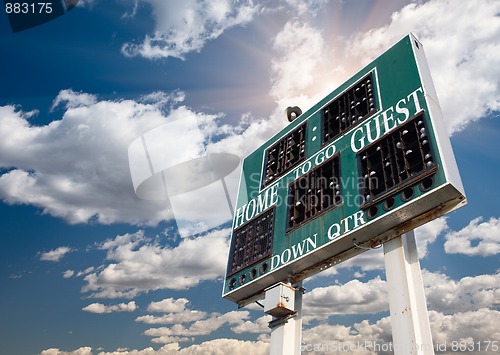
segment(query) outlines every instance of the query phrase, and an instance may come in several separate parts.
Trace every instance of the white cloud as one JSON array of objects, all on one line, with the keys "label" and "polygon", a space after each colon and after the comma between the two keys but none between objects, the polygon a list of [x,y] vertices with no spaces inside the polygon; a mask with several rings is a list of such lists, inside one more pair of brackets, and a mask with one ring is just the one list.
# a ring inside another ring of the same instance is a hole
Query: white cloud
[{"label": "white cloud", "polygon": [[269,353],[269,344],[258,341],[256,342],[231,339],[217,339],[208,341],[198,345],[192,345],[187,348],[183,349],[171,354],[188,355],[200,355],[211,354],[216,355],[239,354],[265,355]]},{"label": "white cloud", "polygon": [[435,242],[438,236],[449,229],[446,221],[446,217],[442,217],[431,221],[416,229],[415,230],[415,237],[417,246],[417,250],[419,258],[423,258],[427,256],[429,251],[428,246]]},{"label": "white cloud", "polygon": [[[204,155],[212,135],[224,136],[230,133],[230,128],[216,123],[221,115],[207,115],[195,112],[184,106],[178,106],[184,96],[179,92],[168,94],[156,92],[139,100],[99,101],[92,95],[63,90],[54,101],[55,108],[64,105],[64,113],[61,119],[42,126],[34,126],[30,122],[33,113],[25,113],[12,106],[0,106],[0,150],[5,153],[0,158],[0,168],[7,168],[0,176],[0,199],[9,204],[30,204],[41,208],[44,213],[63,218],[70,223],[100,223],[107,224],[119,222],[154,225],[161,221],[173,218],[172,208],[167,201],[144,201],[135,196],[130,174],[127,150],[131,142],[146,132],[174,121],[179,122],[185,121],[194,122],[199,125],[200,134],[186,140],[181,132],[171,132],[173,147],[183,147],[170,152],[169,156],[183,157],[191,159]],[[217,213],[223,208],[212,208],[207,212],[206,206],[194,209],[190,215],[183,216],[187,223],[205,215],[221,218]],[[225,195],[221,188],[221,192],[211,197],[211,207],[218,206],[219,201],[228,210]],[[185,204],[198,206],[192,196],[179,195],[179,199]],[[222,146],[217,152],[226,152]]]},{"label": "white cloud", "polygon": [[174,248],[164,247],[153,241],[147,239],[142,231],[135,233],[133,237],[118,236],[119,242],[115,241],[103,243],[108,246],[107,257],[109,263],[100,267],[98,271],[87,275],[84,279],[87,283],[83,288],[83,292],[90,293],[91,297],[115,298],[120,297],[133,297],[142,292],[160,289],[172,289],[179,290],[193,287],[203,280],[212,280],[222,276],[225,270],[228,245],[229,229],[213,231],[205,235],[192,239],[184,239]]},{"label": "white cloud", "polygon": [[[484,309],[484,308],[476,311],[462,312],[451,315],[445,315],[433,311],[429,312],[432,336],[434,342],[442,344],[446,342],[450,345],[452,341],[465,342],[469,347],[472,343],[476,345],[475,350],[481,354],[498,354],[498,349],[494,352],[490,344],[488,351],[484,345],[479,351],[477,346],[478,342],[485,344],[497,339],[500,335],[497,324],[500,324],[500,312],[496,310]],[[449,348],[449,346],[447,354],[457,354]]]},{"label": "white cloud", "polygon": [[322,71],[320,69],[325,63],[325,45],[323,37],[320,30],[306,23],[302,23],[297,20],[290,20],[275,37],[273,41],[273,47],[277,54],[277,58],[272,61],[272,88],[270,94],[277,99],[279,106],[284,108],[287,106],[297,106],[304,108],[310,105],[311,99],[308,97],[306,92],[318,78],[318,73]]},{"label": "white cloud", "polygon": [[500,274],[490,275],[469,276],[456,281],[443,274],[437,273],[432,273],[424,270],[423,275],[427,301],[429,308],[445,314],[452,314],[458,312],[474,311],[483,308],[491,307],[500,304]]},{"label": "white cloud", "polygon": [[47,349],[42,351],[39,355],[93,355],[92,348],[90,347],[82,347],[78,349],[70,352],[68,352],[62,351],[56,348]]},{"label": "white cloud", "polygon": [[335,325],[323,324],[304,330],[301,344],[303,349],[302,353],[312,353],[320,355],[327,354],[332,354],[352,353],[361,355],[386,354],[382,352],[376,352],[372,351],[371,344],[387,344],[391,342],[391,326],[388,318],[383,318],[372,324],[366,320],[359,323],[354,323],[353,326]]},{"label": "white cloud", "polygon": [[387,292],[386,282],[377,277],[365,283],[355,280],[350,281],[342,285],[336,285],[325,287],[319,287],[312,290],[304,295],[304,312],[305,318],[326,319],[330,316],[340,314],[367,314],[378,313],[388,309]]},{"label": "white cloud", "polygon": [[83,308],[82,310],[87,312],[99,314],[109,313],[116,312],[134,312],[137,308],[135,301],[131,301],[128,303],[122,303],[114,305],[107,306],[103,304],[99,303],[93,303]]},{"label": "white cloud", "polygon": [[[145,203],[136,199],[133,193],[130,180],[126,152],[129,142],[142,132],[144,128],[151,127],[164,123],[165,119],[155,107],[148,105],[143,105],[133,101],[109,102],[102,101],[87,107],[69,108],[61,119],[44,126],[31,126],[23,113],[10,106],[0,107],[0,147],[9,154],[3,154],[0,162],[0,166],[17,168],[0,176],[0,198],[9,204],[30,204],[41,207],[45,213],[64,218],[71,223],[84,223],[92,219],[102,223],[109,223],[126,220],[140,222],[142,211],[146,211],[156,220],[170,218],[170,214],[151,202]],[[25,149],[17,149],[20,145]]]},{"label": "white cloud", "polygon": [[[388,311],[389,307],[386,281],[378,277],[362,283],[356,279],[343,284],[315,288],[304,295],[304,319],[306,323],[312,320],[325,320],[332,316],[339,314],[373,314]],[[459,312],[474,311],[483,308],[493,307],[500,303],[500,274],[490,275],[482,275],[471,277],[465,277],[459,280],[454,280],[443,274],[423,270],[422,275],[428,308],[445,314],[451,314]]]},{"label": "white cloud", "polygon": [[204,355],[208,354],[215,355],[240,354],[265,355],[269,353],[269,344],[265,342],[259,341],[256,342],[222,338],[204,342],[200,344],[192,345],[185,348],[181,348],[178,343],[173,343],[162,346],[159,350],[155,350],[152,348],[148,348],[141,350],[135,350],[119,352],[99,352],[98,355]]},{"label": "white cloud", "polygon": [[72,252],[73,250],[68,247],[64,246],[53,250],[41,253],[40,254],[40,260],[45,261],[59,262],[66,254]]},{"label": "white cloud", "polygon": [[[318,274],[319,277],[324,277],[337,274],[342,268],[354,269],[359,268],[364,271],[368,271],[384,269],[385,266],[384,261],[383,247],[378,247],[376,248],[365,252],[334,267],[325,270]],[[421,259],[427,256],[429,251],[429,245],[435,242],[438,236],[448,230],[445,216],[429,222],[415,229],[415,234],[418,256]]]},{"label": "white cloud", "polygon": [[300,15],[305,15],[303,14],[311,13],[315,15],[318,11],[322,10],[322,8],[326,3],[327,5],[328,0],[286,0],[286,4],[287,2],[292,8],[294,10]]},{"label": "white cloud", "polygon": [[208,318],[196,321],[186,328],[180,324],[176,324],[170,327],[152,328],[149,329],[144,332],[145,335],[153,337],[152,341],[156,343],[167,343],[178,342],[175,337],[182,337],[185,339],[190,339],[188,337],[207,335],[212,333],[221,327],[226,324],[233,325],[239,325],[250,316],[248,311],[232,311],[221,315],[215,314]]},{"label": "white cloud", "polygon": [[492,217],[488,221],[484,222],[482,216],[471,221],[468,226],[457,232],[451,232],[446,235],[446,241],[444,245],[445,251],[450,254],[463,254],[471,256],[490,256],[500,253],[500,219]]},{"label": "white cloud", "polygon": [[74,276],[79,277],[80,277],[89,273],[93,271],[94,269],[94,267],[89,267],[84,270],[80,271]]},{"label": "white cloud", "polygon": [[63,277],[66,278],[71,278],[74,274],[75,272],[72,270],[67,270],[63,273]]},{"label": "white cloud", "polygon": [[[214,313],[210,315],[202,311],[185,309],[185,305],[190,301],[184,298],[176,300],[169,298],[161,301],[151,303],[147,310],[158,312],[169,312],[162,316],[155,316],[149,315],[138,317],[135,321],[151,324],[174,324],[169,327],[152,328],[147,330],[144,334],[154,337],[152,341],[156,343],[169,343],[193,341],[195,336],[206,335],[210,334],[221,327],[226,324],[233,325],[230,329],[237,334],[248,333],[269,333],[268,323],[272,320],[271,316],[265,315],[255,320],[249,319],[250,315],[249,311],[234,311],[223,314]],[[188,326],[183,324],[192,323]]]},{"label": "white cloud", "polygon": [[94,105],[97,101],[96,95],[87,94],[82,92],[78,93],[70,89],[66,89],[59,92],[58,96],[56,98],[53,102],[51,109],[52,110],[56,109],[60,105],[64,103],[65,109]]},{"label": "white cloud", "polygon": [[[307,329],[303,333],[303,353],[315,350],[314,355],[350,353],[367,355],[384,354],[392,354],[393,350],[387,351],[392,343],[392,331],[390,318],[386,317],[372,323],[366,320],[349,326],[323,324]],[[434,344],[447,344],[446,351],[441,353],[450,355],[457,353],[451,349],[452,342],[463,342],[469,345],[476,343],[476,351],[478,342],[484,343],[498,338],[499,333],[497,325],[500,320],[500,311],[485,309],[481,309],[477,311],[458,313],[451,315],[446,315],[433,311],[429,312],[432,336]],[[481,354],[495,354],[490,345],[489,352],[482,348]]]},{"label": "white cloud", "polygon": [[272,319],[271,315],[266,315],[256,319],[255,321],[246,321],[236,326],[231,328],[232,331],[238,334],[247,333],[256,333],[261,334],[268,333],[271,331],[269,327],[269,323]]},{"label": "white cloud", "polygon": [[[97,0],[76,0],[78,1],[77,6],[80,7],[92,7],[94,3]],[[74,0],[73,1],[74,3]]]},{"label": "white cloud", "polygon": [[136,322],[141,322],[149,324],[177,324],[188,323],[204,319],[207,315],[207,313],[202,311],[186,309],[186,305],[190,302],[187,298],[182,298],[175,300],[172,298],[168,298],[161,301],[150,303],[147,310],[150,312],[156,312],[167,313],[161,316],[146,315],[136,318]]},{"label": "white cloud", "polygon": [[385,50],[409,32],[414,32],[423,44],[440,101],[448,130],[452,133],[461,130],[469,123],[479,119],[489,112],[500,110],[500,86],[497,79],[500,75],[500,68],[497,64],[497,59],[500,54],[500,2],[492,0],[462,1],[458,7],[457,2],[452,0],[431,0],[420,3],[412,3],[392,15],[390,24],[358,35],[349,41],[348,55],[355,58],[364,58],[365,63]]},{"label": "white cloud", "polygon": [[[366,320],[349,326],[322,324],[303,330],[302,353],[313,353],[318,355],[352,353],[361,355],[392,354],[392,351],[382,351],[383,347],[388,348],[392,343],[392,331],[390,318],[386,317],[372,323]],[[470,345],[479,343],[484,345],[500,336],[497,325],[500,321],[500,311],[483,309],[470,312],[461,312],[451,315],[447,315],[434,311],[429,312],[431,329],[434,345],[447,344],[446,351],[440,353],[447,355],[457,354],[451,347],[452,342],[462,343]],[[150,347],[142,350],[124,350],[112,352],[99,352],[98,355],[198,355],[211,354],[215,355],[238,354],[250,354],[263,355],[269,353],[269,343],[261,341],[254,342],[231,339],[215,339],[184,348],[180,347],[178,343],[167,344],[156,350]],[[46,349],[40,355],[91,355],[91,348],[81,348],[73,352],[62,352],[57,349]],[[490,346],[489,350],[481,349],[481,354],[492,355],[497,353]]]},{"label": "white cloud", "polygon": [[189,303],[189,300],[185,298],[182,298],[174,300],[173,298],[168,298],[161,301],[155,302],[150,303],[147,309],[150,312],[176,313],[185,310],[186,305]]},{"label": "white cloud", "polygon": [[141,2],[149,4],[152,8],[152,12],[155,22],[155,31],[152,35],[147,34],[141,44],[129,43],[124,44],[121,52],[127,56],[141,56],[151,59],[174,57],[183,59],[187,53],[200,51],[207,42],[218,37],[229,28],[248,23],[253,17],[257,9],[250,0],[240,0],[236,1],[224,0],[211,1],[205,0],[200,1],[192,0],[173,0],[169,1],[157,0],[136,0],[136,6]]}]

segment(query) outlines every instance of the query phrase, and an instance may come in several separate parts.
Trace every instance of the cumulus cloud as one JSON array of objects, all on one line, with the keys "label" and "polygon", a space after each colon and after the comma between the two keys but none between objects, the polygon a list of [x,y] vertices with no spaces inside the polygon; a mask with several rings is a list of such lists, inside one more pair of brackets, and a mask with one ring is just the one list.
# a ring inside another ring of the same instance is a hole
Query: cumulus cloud
[{"label": "cumulus cloud", "polygon": [[445,314],[452,314],[458,312],[474,311],[483,308],[492,307],[500,303],[500,274],[490,275],[469,276],[456,281],[441,273],[432,273],[424,270],[423,275],[427,300],[429,308]]},{"label": "cumulus cloud", "polygon": [[148,311],[153,312],[176,313],[185,310],[186,304],[189,303],[189,300],[185,298],[182,298],[174,300],[173,298],[168,298],[161,301],[155,302],[150,303],[147,309]]},{"label": "cumulus cloud", "polygon": [[315,81],[320,70],[321,66],[325,64],[325,43],[321,32],[319,29],[297,20],[290,20],[275,37],[273,41],[273,47],[276,52],[276,58],[272,62],[272,88],[270,94],[275,97],[280,106],[308,106],[311,99],[307,96],[306,91]]},{"label": "cumulus cloud", "polygon": [[492,217],[488,221],[484,222],[482,217],[478,217],[470,222],[468,226],[459,231],[453,231],[446,235],[446,241],[444,245],[445,251],[450,254],[463,254],[471,256],[490,256],[500,253],[500,219]]},{"label": "cumulus cloud", "polygon": [[[174,218],[172,207],[165,201],[147,201],[139,199],[135,196],[130,174],[127,150],[132,141],[155,128],[174,122],[188,121],[199,126],[199,134],[183,140],[184,132],[170,132],[170,144],[183,149],[175,151],[176,159],[193,159],[204,155],[213,134],[223,137],[229,133],[229,128],[218,124],[219,115],[207,115],[195,112],[179,104],[185,98],[179,91],[169,94],[157,92],[137,100],[100,101],[93,95],[63,89],[54,101],[53,107],[63,107],[63,118],[41,126],[32,125],[30,121],[34,113],[26,113],[14,106],[0,106],[0,150],[5,153],[0,158],[0,167],[5,169],[0,176],[0,199],[9,204],[30,204],[42,209],[43,213],[62,218],[71,223],[100,223],[107,224],[119,222],[154,225],[161,221]],[[191,210],[191,215],[182,216],[187,220],[207,215],[206,208],[199,207],[191,195],[185,202],[183,194],[179,198],[185,204],[198,207]],[[211,203],[217,205],[219,200],[227,208],[227,202],[221,186],[221,194],[212,196]],[[212,208],[208,215],[220,218],[216,213],[222,209]]]},{"label": "cumulus cloud", "polygon": [[388,25],[359,34],[349,41],[348,55],[354,58],[364,58],[365,63],[384,51],[409,32],[414,32],[423,44],[448,129],[451,134],[464,128],[468,123],[478,120],[490,112],[500,110],[500,86],[497,79],[500,75],[500,67],[496,64],[500,51],[500,16],[500,2],[493,0],[482,0],[471,2],[461,2],[459,7],[454,0],[432,0],[424,2],[411,3],[393,14]]},{"label": "cumulus cloud", "polygon": [[185,310],[173,313],[169,313],[161,316],[146,315],[135,318],[137,322],[140,322],[153,325],[176,324],[187,323],[197,321],[203,319],[207,316],[207,313],[202,311],[196,310]]},{"label": "cumulus cloud", "polygon": [[[386,355],[393,354],[392,350],[385,351],[392,343],[392,329],[389,317],[385,317],[372,323],[366,320],[355,323],[351,326],[322,324],[304,329],[301,346],[303,353],[313,353],[319,355],[342,353],[355,353],[361,355]],[[445,352],[439,352],[446,355],[456,354],[451,348],[452,341],[469,345],[480,343],[485,344],[493,339],[498,339],[499,333],[497,325],[500,321],[500,311],[482,308],[476,311],[461,312],[451,315],[447,315],[434,311],[429,312],[432,336],[434,344],[448,344]],[[156,351],[151,347],[140,350],[126,350],[110,352],[99,352],[98,355],[193,355],[212,354],[216,355],[235,354],[250,354],[263,355],[269,353],[269,343],[262,341],[246,341],[222,338],[209,341],[183,348],[177,343],[166,344]],[[46,349],[41,355],[91,355],[91,348],[81,348],[73,352],[63,352],[57,349]],[[482,347],[481,354],[492,355],[498,353],[491,347],[487,350]]]},{"label": "cumulus cloud", "polygon": [[63,246],[53,250],[41,253],[40,254],[39,258],[43,261],[59,262],[66,254],[72,252],[73,250],[69,247]]},{"label": "cumulus cloud", "polygon": [[213,231],[205,235],[192,239],[184,239],[175,247],[166,247],[161,245],[156,241],[148,239],[142,231],[127,235],[119,236],[114,240],[104,242],[101,247],[107,250],[107,263],[85,277],[86,284],[83,288],[83,292],[90,293],[91,297],[111,298],[128,297],[133,297],[142,292],[160,289],[168,289],[181,290],[196,286],[200,282],[204,280],[213,280],[223,275],[227,258],[229,229]]},{"label": "cumulus cloud", "polygon": [[166,313],[166,314],[159,316],[148,315],[137,317],[135,321],[150,324],[177,324],[188,323],[204,319],[207,315],[207,313],[202,311],[186,309],[186,305],[190,302],[185,298],[176,299],[168,298],[158,302],[151,302],[147,309],[149,312]]},{"label": "cumulus cloud", "polygon": [[[9,154],[3,154],[0,163],[2,167],[17,167],[0,176],[0,197],[6,202],[12,204],[30,204],[41,207],[45,213],[64,218],[71,223],[84,223],[90,220],[106,223],[126,220],[140,222],[134,215],[140,215],[145,209],[157,220],[170,217],[169,213],[151,203],[142,203],[134,197],[130,182],[126,152],[129,143],[147,128],[151,128],[165,122],[165,118],[153,106],[140,104],[134,101],[110,102],[103,101],[90,106],[70,108],[65,113],[62,119],[43,126],[31,126],[22,111],[18,111],[12,106],[0,107],[0,124],[1,149]],[[17,149],[21,145],[25,149]]]},{"label": "cumulus cloud", "polygon": [[90,347],[82,347],[78,349],[73,351],[68,352],[62,351],[56,348],[52,348],[44,350],[39,354],[42,355],[93,355],[92,348]]},{"label": "cumulus cloud", "polygon": [[72,270],[67,270],[63,273],[63,277],[66,278],[70,278],[74,275],[74,271]]},{"label": "cumulus cloud", "polygon": [[82,310],[87,312],[99,314],[109,313],[116,312],[134,312],[137,308],[135,301],[131,301],[128,303],[122,303],[114,305],[107,306],[103,304],[99,303],[93,303],[83,308]]},{"label": "cumulus cloud", "polygon": [[64,104],[65,108],[67,109],[93,105],[98,101],[95,95],[80,92],[80,93],[74,91],[70,89],[61,90],[58,95],[53,102],[51,110],[55,110],[58,106]]},{"label": "cumulus cloud", "polygon": [[304,314],[306,314],[308,319],[312,318],[317,319],[325,319],[332,315],[341,314],[367,314],[378,313],[388,309],[387,292],[386,282],[378,277],[365,283],[355,280],[350,281],[346,284],[315,288],[304,296]]},{"label": "cumulus cloud", "polygon": [[[319,355],[337,353],[353,353],[366,355],[385,354],[392,354],[393,350],[390,347],[392,343],[392,329],[389,316],[372,323],[366,320],[349,326],[322,324],[308,329],[303,332],[303,341],[302,345],[304,352],[316,350],[313,353]],[[495,310],[481,309],[474,312],[462,312],[451,315],[447,315],[434,311],[429,312],[432,336],[434,344],[448,344],[445,352],[439,353],[450,354],[457,353],[451,349],[451,343],[456,342],[470,345],[478,342],[485,343],[497,338],[499,334],[498,329],[495,325],[500,321],[500,312]],[[491,347],[486,352],[484,346],[480,354],[497,354]]]},{"label": "cumulus cloud", "polygon": [[231,328],[233,332],[238,334],[247,333],[251,333],[264,334],[270,332],[269,324],[272,320],[272,318],[269,314],[264,316],[260,317],[253,321],[248,320],[241,323],[236,326]]},{"label": "cumulus cloud", "polygon": [[[315,288],[304,295],[304,319],[306,323],[312,320],[325,320],[332,316],[339,314],[373,314],[388,311],[389,307],[386,281],[377,277],[366,282],[362,282],[358,280],[353,280],[343,284]],[[500,303],[500,274],[490,275],[482,275],[471,277],[465,277],[459,280],[454,280],[446,275],[423,270],[422,275],[428,308],[444,314],[451,314],[459,312],[475,311],[484,308],[493,307]]]},{"label": "cumulus cloud", "polygon": [[[185,327],[181,324],[176,324],[170,327],[150,328],[144,332],[145,335],[153,337],[152,342],[157,343],[170,343],[182,341],[188,341],[191,337],[210,334],[226,324],[232,325],[236,325],[240,324],[249,317],[249,311],[232,311],[221,315],[215,314],[208,318],[196,321],[188,327]],[[179,340],[179,336],[182,340]]]},{"label": "cumulus cloud", "polygon": [[209,354],[216,355],[239,354],[265,355],[269,353],[269,344],[261,341],[247,341],[232,339],[221,338],[204,342],[190,346],[185,348],[181,348],[178,343],[166,344],[156,351],[152,348],[148,348],[141,350],[106,352],[99,352],[98,355],[204,355]]},{"label": "cumulus cloud", "polygon": [[258,8],[249,0],[240,0],[236,1],[224,0],[211,1],[181,0],[170,1],[156,0],[136,0],[136,8],[139,3],[145,3],[151,6],[155,24],[155,30],[153,34],[147,34],[141,43],[127,43],[122,46],[122,53],[127,56],[142,56],[146,58],[153,59],[172,57],[184,59],[186,54],[202,50],[205,43],[218,37],[229,28],[248,23],[253,17]]},{"label": "cumulus cloud", "polygon": [[[326,277],[338,274],[343,269],[360,269],[364,271],[380,270],[385,268],[384,259],[383,248],[379,247],[365,252],[338,265],[325,270],[318,274],[319,277]],[[437,237],[448,230],[448,227],[445,216],[429,222],[414,230],[419,258],[421,259],[427,256],[429,251],[429,246],[437,240]]]},{"label": "cumulus cloud", "polygon": [[293,10],[295,10],[299,15],[303,15],[308,13],[312,13],[315,14],[322,9],[325,4],[327,4],[328,0],[286,0],[285,2],[291,6]]},{"label": "cumulus cloud", "polygon": [[[442,344],[446,342],[449,344],[453,341],[463,342],[470,346],[475,342],[477,350],[477,342],[485,344],[493,339],[497,339],[500,334],[496,325],[500,323],[500,312],[496,310],[492,310],[483,308],[475,311],[462,312],[450,315],[445,315],[441,313],[433,311],[429,312],[429,318],[431,326],[431,330],[434,342]],[[487,350],[484,346],[481,350],[480,354],[496,354],[499,349],[494,349],[490,346]],[[448,354],[457,353],[452,352],[448,347]]]}]

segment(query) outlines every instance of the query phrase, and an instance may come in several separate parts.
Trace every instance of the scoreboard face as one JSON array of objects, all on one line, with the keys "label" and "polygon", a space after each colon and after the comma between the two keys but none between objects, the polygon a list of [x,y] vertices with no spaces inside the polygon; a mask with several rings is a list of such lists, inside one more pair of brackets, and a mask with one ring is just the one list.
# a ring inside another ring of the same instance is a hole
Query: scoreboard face
[{"label": "scoreboard face", "polygon": [[281,281],[297,282],[423,224],[465,204],[466,198],[423,51],[423,47],[413,35],[409,34],[290,124],[267,142],[244,159],[223,292],[222,296],[243,306],[262,296],[265,289]]}]

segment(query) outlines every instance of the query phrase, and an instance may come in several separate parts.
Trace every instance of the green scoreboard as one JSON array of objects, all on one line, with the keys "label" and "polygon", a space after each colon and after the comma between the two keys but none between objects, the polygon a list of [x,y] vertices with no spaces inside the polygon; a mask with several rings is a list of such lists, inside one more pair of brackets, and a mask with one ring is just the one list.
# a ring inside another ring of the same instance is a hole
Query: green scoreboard
[{"label": "green scoreboard", "polygon": [[404,38],[299,117],[244,159],[235,213],[228,261],[222,296],[243,306],[261,297],[266,289],[281,281],[297,282],[417,227],[465,204],[466,198],[421,43],[410,33]]}]

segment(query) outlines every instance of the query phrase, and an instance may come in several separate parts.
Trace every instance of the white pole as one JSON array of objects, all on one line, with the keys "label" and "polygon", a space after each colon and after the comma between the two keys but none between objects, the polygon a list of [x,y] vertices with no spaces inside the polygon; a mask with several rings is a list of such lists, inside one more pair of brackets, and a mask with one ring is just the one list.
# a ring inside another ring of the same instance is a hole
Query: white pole
[{"label": "white pole", "polygon": [[271,334],[270,355],[301,355],[302,318],[302,297],[303,291],[302,286],[302,282],[301,282],[293,286],[296,288],[295,295],[295,308],[296,314],[290,318],[285,317],[282,321],[278,320],[271,322],[276,324],[271,327]]},{"label": "white pole", "polygon": [[414,355],[434,355],[434,351],[421,272],[415,240],[414,232],[412,231],[384,243],[384,257],[388,289],[394,354]]}]

